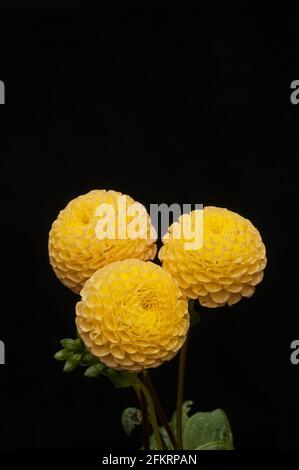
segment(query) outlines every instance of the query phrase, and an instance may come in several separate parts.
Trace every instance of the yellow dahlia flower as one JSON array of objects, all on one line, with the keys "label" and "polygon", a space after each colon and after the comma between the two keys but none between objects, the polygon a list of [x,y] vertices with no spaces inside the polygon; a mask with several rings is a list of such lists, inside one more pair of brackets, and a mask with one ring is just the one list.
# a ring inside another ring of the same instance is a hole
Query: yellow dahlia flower
[{"label": "yellow dahlia flower", "polygon": [[108,366],[118,370],[139,371],[160,366],[163,362],[171,359],[181,347],[184,342],[189,325],[188,307],[187,300],[171,276],[159,266],[154,263],[131,259],[112,263],[94,273],[84,286],[81,292],[82,300],[76,304],[76,322],[78,330],[87,348],[104,363]]},{"label": "yellow dahlia flower", "polygon": [[190,227],[194,227],[196,211],[180,217],[179,221],[172,225],[163,241],[164,244],[159,252],[159,257],[163,264],[163,268],[173,276],[183,291],[189,298],[198,299],[202,306],[213,308],[237,303],[243,297],[249,297],[253,295],[256,285],[261,282],[266,262],[265,247],[258,231],[251,222],[238,214],[223,208],[211,207],[204,207],[202,215],[202,243],[198,249],[186,249],[186,238],[174,236],[175,229],[181,228],[186,217]]},{"label": "yellow dahlia flower", "polygon": [[[49,236],[49,252],[50,262],[55,273],[62,283],[77,293],[80,292],[86,280],[96,271],[111,262],[131,258],[135,258],[143,260],[153,259],[156,255],[155,232],[145,208],[128,196],[111,190],[93,190],[72,200],[59,214],[52,226]],[[135,233],[133,224],[136,210],[141,208],[145,211],[143,219],[139,217],[144,229],[139,235]],[[102,220],[107,222],[101,233],[98,233],[98,225]],[[108,210],[112,208],[112,214]]]}]

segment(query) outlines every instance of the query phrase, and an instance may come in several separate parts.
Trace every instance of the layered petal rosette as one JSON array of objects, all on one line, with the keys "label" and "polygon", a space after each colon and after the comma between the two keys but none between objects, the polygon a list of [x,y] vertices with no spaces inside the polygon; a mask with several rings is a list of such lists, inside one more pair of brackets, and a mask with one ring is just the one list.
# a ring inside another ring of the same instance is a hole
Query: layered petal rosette
[{"label": "layered petal rosette", "polygon": [[[129,196],[110,190],[93,190],[86,194],[73,199],[59,214],[52,226],[49,236],[49,252],[50,262],[55,273],[62,283],[76,293],[80,292],[85,282],[97,270],[114,261],[131,258],[143,260],[153,259],[156,254],[156,236],[149,217],[142,205],[137,203]],[[143,217],[139,217],[139,223],[143,225],[143,229],[138,232],[134,228],[134,220],[136,209],[144,209]],[[100,234],[99,225],[100,221],[105,221]]]},{"label": "layered petal rosette", "polygon": [[[186,249],[186,239],[184,235],[183,223],[188,222],[185,226],[194,227],[197,210],[183,216],[169,228],[169,232],[163,240],[164,244],[159,252],[159,257],[165,270],[170,273],[187,296],[192,299],[198,299],[201,305],[210,308],[236,304],[242,297],[251,297],[255,290],[255,286],[261,282],[266,264],[266,253],[264,244],[258,231],[249,220],[236,213],[223,208],[206,206],[203,210],[200,229],[202,233],[202,242],[197,249]],[[183,233],[181,237],[174,236],[179,233]]]},{"label": "layered petal rosette", "polygon": [[188,305],[187,300],[174,280],[168,273],[155,263],[131,259],[112,263],[96,272],[86,283],[81,292],[82,299],[76,306],[76,322],[79,333],[89,351],[108,366],[117,370],[140,371],[144,369],[158,367],[165,361],[169,361],[181,347],[185,340],[189,325]]}]

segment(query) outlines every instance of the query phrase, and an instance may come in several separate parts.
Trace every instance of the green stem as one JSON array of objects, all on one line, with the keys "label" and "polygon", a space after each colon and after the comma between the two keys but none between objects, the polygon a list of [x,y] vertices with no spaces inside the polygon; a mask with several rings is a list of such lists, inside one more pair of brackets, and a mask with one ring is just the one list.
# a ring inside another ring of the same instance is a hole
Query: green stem
[{"label": "green stem", "polygon": [[133,385],[133,387],[139,401],[141,400],[140,390],[139,389],[137,385]]},{"label": "green stem", "polygon": [[158,450],[162,450],[163,446],[160,432],[157,420],[155,409],[152,398],[147,388],[139,378],[136,378],[136,382],[143,393],[147,402],[150,419],[154,434]]},{"label": "green stem", "polygon": [[148,450],[150,449],[149,432],[149,426],[148,413],[146,401],[145,397],[143,392],[141,392],[141,398],[140,402],[142,414],[142,422],[143,434],[144,450]]},{"label": "green stem", "polygon": [[139,401],[142,414],[142,424],[143,438],[143,442],[144,450],[148,450],[150,449],[149,436],[149,423],[148,410],[146,400],[143,392],[139,389],[137,385],[134,385],[134,389],[138,398]]},{"label": "green stem", "polygon": [[157,394],[152,384],[149,373],[146,371],[144,371],[143,376],[144,376],[145,384],[146,384],[151,395],[157,411],[157,413],[168,434],[170,440],[174,449],[174,450],[178,449],[176,440],[172,430],[169,424],[166,414],[164,410]]},{"label": "green stem", "polygon": [[188,340],[188,334],[180,351],[179,362],[178,384],[177,393],[177,397],[176,420],[176,427],[177,441],[178,449],[182,450],[183,446],[182,437],[182,410],[184,391],[185,368],[186,360],[186,356]]}]

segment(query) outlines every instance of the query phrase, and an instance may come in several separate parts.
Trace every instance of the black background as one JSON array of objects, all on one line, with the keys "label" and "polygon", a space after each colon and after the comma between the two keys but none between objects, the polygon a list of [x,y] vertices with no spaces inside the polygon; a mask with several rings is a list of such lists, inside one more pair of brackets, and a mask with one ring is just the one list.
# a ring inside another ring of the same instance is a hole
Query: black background
[{"label": "black background", "polygon": [[[194,400],[194,410],[225,409],[230,419],[237,449],[299,449],[299,367],[290,364],[290,342],[299,337],[298,298],[297,172],[299,107],[290,103],[290,83],[299,78],[298,16],[244,11],[240,12],[228,7],[208,12],[202,9],[144,6],[135,2],[120,5],[116,2],[76,2],[39,6],[14,3],[1,11],[0,79],[6,83],[6,106],[1,108],[1,134],[2,244],[2,306],[0,316],[0,338],[6,344],[6,365],[0,367],[0,449],[133,449],[139,446],[138,433],[130,440],[120,427],[120,414],[125,407],[137,405],[132,390],[115,390],[107,379],[87,380],[80,370],[68,375],[61,372],[61,365],[52,359],[62,337],[74,336],[74,307],[77,297],[58,282],[47,262],[47,235],[53,220],[71,198],[95,188],[115,189],[128,194],[148,206],[152,203],[195,202],[226,207],[247,217],[259,228],[267,248],[268,264],[264,280],[251,300],[244,300],[231,308],[201,311],[201,324],[192,332],[187,364],[186,399]],[[175,407],[176,365],[175,360],[152,373],[153,380],[170,415]]]}]

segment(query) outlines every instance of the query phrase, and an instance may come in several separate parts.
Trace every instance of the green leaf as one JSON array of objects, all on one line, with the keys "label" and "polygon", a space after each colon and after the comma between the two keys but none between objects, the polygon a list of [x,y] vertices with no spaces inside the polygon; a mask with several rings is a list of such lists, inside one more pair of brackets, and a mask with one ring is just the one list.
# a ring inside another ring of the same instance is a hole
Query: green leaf
[{"label": "green leaf", "polygon": [[227,417],[223,410],[218,409],[211,412],[199,412],[190,417],[186,422],[183,434],[183,447],[187,450],[233,450],[233,438],[229,422]]},{"label": "green leaf", "polygon": [[[182,431],[184,431],[184,428],[186,423],[189,418],[188,417],[193,401],[184,401],[182,408]],[[159,428],[163,438],[168,450],[173,450],[173,446],[170,439],[168,434],[164,426]],[[170,424],[170,426],[175,436],[176,436],[176,412],[174,412]],[[153,450],[158,450],[158,449],[154,434],[153,433],[150,437],[150,449]]]},{"label": "green leaf", "polygon": [[[168,450],[173,450],[173,447],[167,432],[164,426],[160,427],[159,428],[160,432],[166,445]],[[150,450],[158,450],[158,448],[154,433],[150,436]]]},{"label": "green leaf", "polygon": [[90,366],[95,364],[99,364],[100,362],[98,358],[94,356],[90,353],[88,352],[84,352],[82,355],[81,365],[86,366]]},{"label": "green leaf", "polygon": [[73,355],[69,357],[69,358],[66,362],[63,371],[66,372],[70,372],[74,370],[79,364],[81,360],[81,354],[73,354]]},{"label": "green leaf", "polygon": [[223,441],[214,441],[202,445],[196,448],[196,450],[233,450],[233,445],[232,447],[228,447],[227,443]]},{"label": "green leaf", "polygon": [[116,388],[124,388],[132,386],[135,383],[136,379],[136,374],[122,371],[117,371],[113,369],[109,368],[108,368],[103,371],[104,375],[110,378],[111,382],[112,381]]},{"label": "green leaf", "polygon": [[66,361],[72,354],[72,352],[66,349],[61,349],[63,350],[59,350],[54,356],[54,360],[55,359],[59,361]]},{"label": "green leaf", "polygon": [[[188,400],[184,402],[182,406],[182,432],[184,432],[185,427],[186,423],[189,418],[189,416],[190,410],[194,402],[190,400]],[[175,411],[172,417],[170,425],[173,431],[175,436],[176,436],[176,418],[177,414],[176,411]]]},{"label": "green leaf", "polygon": [[190,326],[192,327],[196,325],[200,322],[200,317],[199,313],[195,310],[195,300],[191,299],[190,301],[189,299],[188,307],[190,319]]},{"label": "green leaf", "polygon": [[[193,403],[191,400],[183,402],[182,413],[183,450],[233,450],[233,438],[229,422],[223,410],[218,409],[211,412],[199,412],[190,417],[189,418],[190,409]],[[160,431],[169,450],[173,449],[172,445],[167,432],[164,427],[159,427]],[[157,446],[154,434],[150,435],[150,449],[157,450]],[[176,411],[171,420],[170,425],[175,435],[176,435]]]},{"label": "green leaf", "polygon": [[69,351],[77,352],[81,350],[83,345],[82,340],[79,338],[75,339],[75,340],[68,338],[61,340],[60,342],[64,349],[71,350]]},{"label": "green leaf", "polygon": [[89,366],[88,368],[87,368],[84,374],[85,377],[91,378],[95,378],[99,376],[102,373],[106,366],[104,364],[100,363]]},{"label": "green leaf", "polygon": [[128,436],[130,435],[134,428],[142,423],[142,414],[141,410],[133,407],[129,407],[124,410],[121,417],[121,423],[123,427],[124,430]]}]

